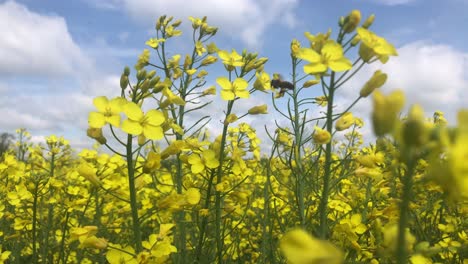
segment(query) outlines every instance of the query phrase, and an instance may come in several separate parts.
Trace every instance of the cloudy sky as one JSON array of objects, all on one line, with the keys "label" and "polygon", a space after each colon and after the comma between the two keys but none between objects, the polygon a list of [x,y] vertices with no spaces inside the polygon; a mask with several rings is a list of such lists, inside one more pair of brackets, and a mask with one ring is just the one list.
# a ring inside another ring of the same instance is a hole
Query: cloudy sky
[{"label": "cloudy sky", "polygon": [[[373,13],[377,16],[372,29],[397,47],[400,56],[391,59],[386,65],[371,65],[365,68],[339,92],[339,104],[344,106],[355,98],[362,85],[377,68],[389,73],[388,83],[382,88],[386,93],[395,88],[403,89],[406,93],[408,103],[420,103],[429,115],[436,110],[444,110],[450,122],[454,123],[456,110],[468,106],[468,0],[331,0],[327,1],[283,0],[207,0],[193,1],[171,0],[28,0],[0,1],[0,110],[1,114],[0,125],[2,131],[13,133],[16,128],[25,127],[31,132],[35,140],[51,134],[62,135],[69,139],[75,148],[90,147],[94,142],[85,135],[88,113],[93,109],[92,100],[95,96],[104,95],[111,97],[119,95],[119,77],[125,65],[134,66],[137,57],[145,47],[144,42],[155,35],[154,26],[157,17],[167,14],[183,20],[182,30],[187,34],[191,28],[188,16],[207,16],[209,24],[220,28],[214,40],[221,49],[247,49],[270,59],[265,68],[268,73],[281,72],[286,77],[290,73],[289,50],[290,41],[295,38],[307,45],[303,32],[308,31],[312,33],[325,32],[330,28],[336,33],[337,19],[355,9],[360,9],[364,18]],[[264,124],[271,124],[273,119],[281,119],[281,115],[272,112],[268,117],[246,119],[262,134]],[[270,96],[255,96],[238,105],[237,111],[241,113],[252,106],[270,102]],[[183,38],[172,42],[170,54],[186,53],[187,43]],[[355,115],[365,118],[369,116],[370,104],[369,100],[360,102],[354,111]],[[209,74],[208,85],[214,84],[214,79],[225,74],[220,65]],[[205,113],[221,113],[224,108],[219,104],[213,104]],[[219,126],[219,120],[215,115],[210,126],[215,132]],[[309,89],[310,96],[319,95],[319,87]]]}]

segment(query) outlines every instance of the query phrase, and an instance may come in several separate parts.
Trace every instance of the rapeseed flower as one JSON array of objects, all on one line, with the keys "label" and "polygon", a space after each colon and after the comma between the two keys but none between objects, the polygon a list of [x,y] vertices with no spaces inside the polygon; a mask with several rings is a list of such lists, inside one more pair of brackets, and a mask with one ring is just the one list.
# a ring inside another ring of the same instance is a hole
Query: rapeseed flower
[{"label": "rapeseed flower", "polygon": [[306,232],[300,229],[297,229],[290,231],[283,236],[280,241],[280,249],[290,264],[318,264],[322,263],[333,264],[338,264],[343,262],[343,255],[341,251],[331,244],[330,242],[317,239],[311,236]]},{"label": "rapeseed flower", "polygon": [[248,82],[242,78],[237,78],[233,81],[235,82],[231,82],[225,77],[220,77],[216,79],[216,82],[222,87],[221,94],[222,99],[227,100],[233,100],[237,97],[242,98],[249,98],[250,95],[248,89],[247,91]]},{"label": "rapeseed flower", "polygon": [[205,149],[207,150],[204,150],[199,154],[194,153],[188,157],[188,163],[191,164],[191,169],[192,173],[199,173],[205,170],[205,168],[209,168],[211,169],[216,168],[219,166],[219,162],[214,151],[209,149]]},{"label": "rapeseed flower", "polygon": [[314,74],[325,73],[329,67],[332,71],[339,72],[349,70],[352,66],[351,61],[344,56],[343,49],[341,45],[333,41],[327,41],[322,48],[319,55],[315,50],[308,48],[301,48],[297,54],[298,58],[305,60],[310,63],[304,66],[304,72],[308,74]]},{"label": "rapeseed flower", "polygon": [[162,139],[164,135],[163,130],[161,126],[164,122],[165,118],[163,113],[157,110],[149,110],[145,115],[139,106],[132,102],[128,102],[130,103],[126,104],[123,111],[127,115],[128,119],[124,120],[121,127],[123,131],[129,134],[136,135],[143,134],[147,138],[153,140],[157,140]]},{"label": "rapeseed flower", "polygon": [[104,96],[100,96],[93,99],[93,103],[99,112],[90,112],[88,120],[89,126],[92,128],[101,128],[108,123],[115,127],[120,127],[120,115],[122,111],[123,107],[126,103],[126,100],[120,97],[117,97],[111,100]]}]

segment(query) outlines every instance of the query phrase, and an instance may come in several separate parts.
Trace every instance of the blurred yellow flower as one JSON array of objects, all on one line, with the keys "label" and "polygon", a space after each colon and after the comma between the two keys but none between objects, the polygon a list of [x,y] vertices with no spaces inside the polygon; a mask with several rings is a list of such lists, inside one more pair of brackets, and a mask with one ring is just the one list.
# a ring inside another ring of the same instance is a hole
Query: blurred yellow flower
[{"label": "blurred yellow flower", "polygon": [[331,138],[331,136],[329,132],[317,126],[315,126],[315,131],[313,135],[313,139],[315,144],[326,144],[330,142]]},{"label": "blurred yellow flower", "polygon": [[338,264],[343,262],[343,253],[329,242],[325,241],[319,240],[311,236],[306,232],[300,229],[296,229],[286,233],[280,240],[280,249],[285,256],[289,264],[320,264],[324,263],[331,264]]}]

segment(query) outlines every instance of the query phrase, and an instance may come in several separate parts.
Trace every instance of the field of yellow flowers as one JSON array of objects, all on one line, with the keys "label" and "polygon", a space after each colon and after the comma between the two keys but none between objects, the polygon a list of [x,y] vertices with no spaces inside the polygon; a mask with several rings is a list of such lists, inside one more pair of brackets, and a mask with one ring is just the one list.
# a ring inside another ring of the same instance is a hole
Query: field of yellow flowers
[{"label": "field of yellow flowers", "polygon": [[[31,144],[29,132],[19,128],[16,146],[1,157],[0,164],[0,263],[105,263],[118,264],[157,263],[287,263],[295,264],[378,263],[468,263],[468,109],[459,110],[457,127],[448,126],[442,112],[426,118],[420,105],[412,105],[407,113],[401,113],[405,103],[405,95],[397,90],[386,95],[378,90],[386,81],[387,75],[379,70],[365,83],[352,104],[337,112],[334,96],[361,68],[373,63],[385,63],[398,52],[387,40],[370,30],[374,20],[373,14],[361,22],[361,12],[355,10],[339,19],[337,32],[305,33],[308,43],[291,42],[291,80],[285,81],[263,70],[268,59],[252,53],[221,50],[211,41],[219,29],[209,25],[206,18],[191,18],[194,51],[190,54],[169,56],[171,39],[181,35],[181,21],[164,16],[157,19],[155,36],[145,43],[150,48],[143,51],[133,69],[126,67],[121,75],[120,92],[113,98],[97,97],[92,101],[96,109],[89,114],[87,135],[108,152],[87,149],[76,154],[63,137],[49,136],[43,144]],[[364,121],[352,115],[353,106],[368,95],[373,97],[372,124],[377,141],[365,146],[360,131]],[[220,134],[212,135],[206,128],[209,116],[194,120],[194,113],[206,107],[214,96],[220,96],[226,104]],[[266,138],[259,139],[255,130],[241,119],[248,115],[268,115],[268,111],[277,111],[283,119]],[[259,93],[270,93],[275,110],[267,109],[267,105],[254,106],[246,113],[238,113],[235,104]],[[224,66],[225,76],[215,76],[217,86],[206,86],[207,66]],[[260,150],[261,140],[272,146],[266,154]],[[310,97],[310,89],[322,90],[322,96]],[[322,116],[311,116],[311,109],[321,108]],[[280,100],[287,103],[286,109],[277,105]]]}]

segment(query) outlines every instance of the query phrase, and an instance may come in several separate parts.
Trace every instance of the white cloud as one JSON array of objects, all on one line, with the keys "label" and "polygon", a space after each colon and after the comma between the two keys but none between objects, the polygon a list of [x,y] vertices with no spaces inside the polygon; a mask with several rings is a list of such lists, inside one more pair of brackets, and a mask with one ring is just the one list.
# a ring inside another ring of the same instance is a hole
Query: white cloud
[{"label": "white cloud", "polygon": [[[119,6],[124,7],[125,11],[135,20],[145,23],[155,23],[155,19],[161,15],[166,14],[171,15],[177,18],[186,20],[188,16],[200,17],[207,16],[209,24],[219,27],[222,32],[240,39],[251,48],[258,48],[262,43],[262,37],[268,27],[276,24],[280,24],[292,27],[296,24],[296,20],[294,10],[298,4],[298,0],[227,0],[221,1],[215,0],[193,1],[174,0],[170,1],[160,0],[107,0],[105,2],[107,7],[111,6],[115,7]],[[93,1],[86,1],[99,9],[102,4],[98,4]]]},{"label": "white cloud", "polygon": [[[380,69],[389,75],[387,82],[380,90],[386,94],[395,89],[400,89],[404,91],[406,98],[406,110],[410,105],[418,103],[424,108],[427,116],[431,116],[436,110],[442,110],[451,124],[455,124],[456,114],[459,109],[468,105],[468,59],[468,55],[448,45],[438,45],[419,41],[406,44],[398,49],[399,56],[390,58],[389,62],[384,65],[376,63],[366,67],[338,92],[338,104],[342,110],[356,98],[363,84],[368,80],[375,70]],[[352,111],[356,116],[365,118],[367,127],[372,127],[369,119],[372,108],[371,96],[357,104]]]},{"label": "white cloud", "polygon": [[13,1],[8,1],[0,5],[0,31],[2,35],[0,39],[0,74],[17,74],[54,76],[73,73],[77,70],[84,69],[91,66],[90,61],[73,40],[68,30],[65,20],[61,17],[57,16],[43,15],[32,12],[24,6]]}]

